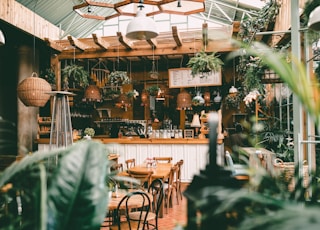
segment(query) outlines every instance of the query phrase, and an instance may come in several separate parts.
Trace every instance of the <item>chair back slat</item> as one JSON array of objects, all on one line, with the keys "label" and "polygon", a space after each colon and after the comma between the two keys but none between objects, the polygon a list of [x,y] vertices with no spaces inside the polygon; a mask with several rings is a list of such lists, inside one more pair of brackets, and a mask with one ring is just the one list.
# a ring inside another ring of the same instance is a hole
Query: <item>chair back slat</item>
[{"label": "chair back slat", "polygon": [[[126,226],[126,229],[135,230],[142,229],[146,229],[147,222],[147,218],[150,210],[150,206],[151,202],[149,197],[147,193],[142,191],[135,191],[129,193],[125,196],[122,198],[117,207],[115,215],[115,219],[117,223],[118,227],[118,229],[122,229],[121,226]],[[137,219],[131,219],[130,217],[130,213],[132,210],[130,203],[132,199],[139,199],[140,203],[139,207],[135,207],[135,212],[139,212],[138,214],[139,218]]]}]

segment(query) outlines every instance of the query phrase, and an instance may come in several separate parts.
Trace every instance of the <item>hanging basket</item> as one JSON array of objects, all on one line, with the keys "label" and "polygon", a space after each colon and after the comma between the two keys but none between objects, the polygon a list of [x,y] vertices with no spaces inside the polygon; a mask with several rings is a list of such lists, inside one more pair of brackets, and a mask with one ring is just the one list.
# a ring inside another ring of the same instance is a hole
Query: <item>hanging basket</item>
[{"label": "hanging basket", "polygon": [[41,78],[40,79],[34,71],[31,76],[23,80],[18,86],[17,91],[19,99],[22,101],[25,106],[43,107],[47,102],[49,100],[50,96],[48,92],[52,91],[51,85],[45,80]]},{"label": "hanging basket", "polygon": [[[279,158],[275,158],[274,160],[274,164],[275,172],[279,174],[284,180],[284,181],[288,183],[288,187],[289,191],[293,191],[295,184],[296,183],[294,179],[295,167],[295,163],[293,162],[284,162],[280,159]],[[303,176],[303,187],[307,188],[309,184],[309,175],[308,166],[307,162],[304,162],[303,167],[302,178]]]}]

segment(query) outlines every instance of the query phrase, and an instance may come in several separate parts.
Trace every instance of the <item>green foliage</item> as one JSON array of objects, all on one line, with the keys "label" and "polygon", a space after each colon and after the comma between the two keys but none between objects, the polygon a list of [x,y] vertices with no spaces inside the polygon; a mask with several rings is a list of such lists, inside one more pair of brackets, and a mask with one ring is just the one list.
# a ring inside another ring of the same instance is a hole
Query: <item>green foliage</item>
[{"label": "green foliage", "polygon": [[49,68],[45,69],[46,70],[40,72],[40,77],[44,79],[49,83],[52,84],[56,84],[56,80],[54,70],[52,68]]},{"label": "green foliage", "polygon": [[[99,229],[102,222],[105,216],[108,199],[106,182],[109,175],[106,169],[111,166],[106,157],[107,148],[103,144],[92,141],[80,141],[75,144],[64,149],[59,149],[48,152],[37,152],[25,157],[19,162],[15,162],[0,175],[0,188],[9,183],[13,185],[8,191],[0,193],[0,229],[55,229],[59,230],[68,229]],[[54,162],[58,158],[58,165],[48,163]],[[21,198],[21,204],[17,198]]]},{"label": "green foliage", "polygon": [[88,136],[93,137],[95,134],[95,130],[92,128],[87,127],[86,129],[85,127],[84,134],[86,135],[90,135]]},{"label": "green foliage", "polygon": [[108,83],[113,86],[117,86],[125,84],[129,84],[130,82],[130,78],[128,76],[126,71],[112,71],[108,77]]},{"label": "green foliage", "polygon": [[89,85],[89,75],[88,71],[85,70],[83,66],[80,66],[76,64],[71,64],[73,65],[68,65],[64,68],[62,70],[62,77],[64,84],[64,88],[68,88],[71,82],[75,84],[75,86],[79,86],[83,88],[84,88]]},{"label": "green foliage", "polygon": [[191,74],[194,76],[198,74],[203,74],[207,72],[215,72],[220,71],[222,64],[223,66],[223,62],[218,56],[217,57],[215,52],[208,54],[203,50],[199,52],[193,57],[188,61],[187,66],[191,68]]},{"label": "green foliage", "polygon": [[160,86],[154,85],[150,86],[145,90],[152,96],[156,96],[160,88],[158,87]]},{"label": "green foliage", "polygon": [[267,2],[265,6],[260,10],[256,12],[258,16],[249,18],[249,17],[246,18],[242,21],[240,29],[238,36],[241,38],[244,43],[248,43],[248,44],[253,40],[256,33],[260,31],[263,31],[267,27],[269,23],[274,22],[279,12],[280,5],[277,1],[273,0],[268,2]]}]

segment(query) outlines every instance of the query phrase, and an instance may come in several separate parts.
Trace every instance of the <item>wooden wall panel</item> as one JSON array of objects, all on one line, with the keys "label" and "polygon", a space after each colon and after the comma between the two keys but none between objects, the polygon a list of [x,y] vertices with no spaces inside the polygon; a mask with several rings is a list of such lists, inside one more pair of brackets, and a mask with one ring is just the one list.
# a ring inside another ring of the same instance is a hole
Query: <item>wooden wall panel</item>
[{"label": "wooden wall panel", "polygon": [[5,21],[31,34],[33,34],[41,39],[50,38],[55,40],[59,39],[59,31],[60,29],[56,26],[52,24],[38,15],[34,15],[33,11],[30,10],[19,3],[13,0],[0,0],[0,19]]},{"label": "wooden wall panel", "polygon": [[[291,0],[283,0],[281,1],[281,7],[275,23],[274,30],[275,31],[286,31],[290,29],[291,27]],[[271,45],[273,46],[277,44],[285,35],[286,34],[276,34],[278,35],[272,37],[272,41]],[[300,14],[302,13],[306,0],[299,0]]]}]

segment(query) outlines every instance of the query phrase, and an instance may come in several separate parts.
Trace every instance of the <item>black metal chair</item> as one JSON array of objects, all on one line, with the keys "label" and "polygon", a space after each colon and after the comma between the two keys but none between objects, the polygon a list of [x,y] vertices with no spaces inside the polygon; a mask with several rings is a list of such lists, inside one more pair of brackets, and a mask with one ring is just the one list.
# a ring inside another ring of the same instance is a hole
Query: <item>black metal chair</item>
[{"label": "black metal chair", "polygon": [[[163,182],[161,179],[156,179],[151,182],[151,183],[148,189],[148,193],[152,195],[151,209],[146,219],[147,223],[147,228],[148,230],[152,229],[154,230],[158,230],[158,217],[159,213],[163,200],[164,195]],[[129,214],[129,215],[131,219],[139,219],[139,212],[133,212]],[[144,215],[146,214],[145,212]]]},{"label": "black metal chair", "polygon": [[[135,230],[146,229],[147,224],[148,224],[147,220],[150,209],[151,203],[149,196],[146,192],[140,191],[129,192],[126,196],[125,195],[119,203],[114,213],[115,217],[114,220],[115,224],[110,227],[110,230]],[[134,203],[137,203],[137,198],[139,201],[139,205],[135,205],[134,207],[129,204],[133,202],[133,199],[135,199]],[[131,218],[130,213],[135,213],[135,218]],[[134,210],[134,212],[131,211]]]}]

